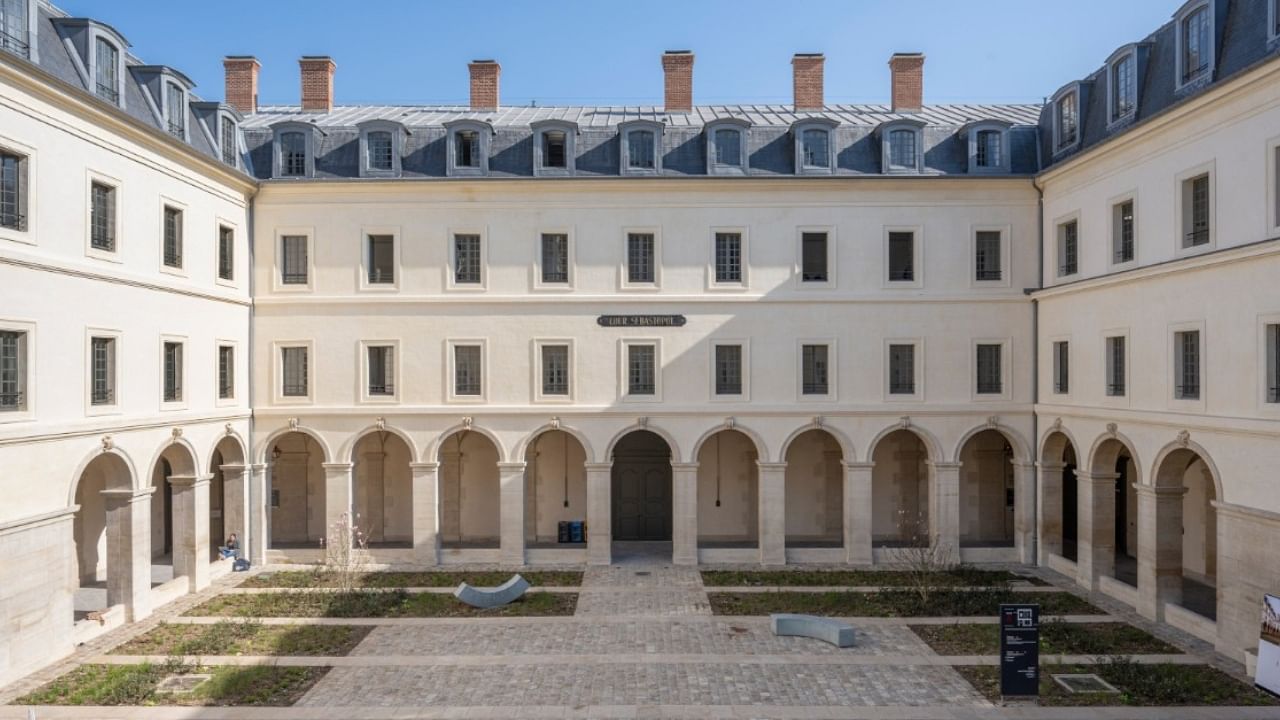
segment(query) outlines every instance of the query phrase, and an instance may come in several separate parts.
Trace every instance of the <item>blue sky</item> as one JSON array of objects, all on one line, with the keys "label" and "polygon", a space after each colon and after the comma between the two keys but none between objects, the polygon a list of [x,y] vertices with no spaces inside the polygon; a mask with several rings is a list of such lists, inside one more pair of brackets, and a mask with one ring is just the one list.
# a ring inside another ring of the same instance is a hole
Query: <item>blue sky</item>
[{"label": "blue sky", "polygon": [[501,62],[503,104],[661,104],[661,51],[671,48],[695,51],[695,103],[786,103],[791,99],[790,56],[796,52],[825,52],[827,102],[888,102],[888,58],[895,51],[925,52],[925,102],[1038,102],[1062,84],[1098,68],[1118,45],[1142,39],[1170,18],[1179,0],[801,0],[689,0],[645,3],[592,0],[517,1],[367,0],[356,3],[328,0],[61,0],[58,4],[72,14],[95,17],[118,28],[145,62],[175,66],[193,79],[202,98],[222,99],[222,56],[251,53],[261,60],[260,102],[296,104],[299,96],[298,57],[305,54],[330,54],[336,61],[335,93],[338,104],[465,102],[468,93],[466,61],[491,57]]}]

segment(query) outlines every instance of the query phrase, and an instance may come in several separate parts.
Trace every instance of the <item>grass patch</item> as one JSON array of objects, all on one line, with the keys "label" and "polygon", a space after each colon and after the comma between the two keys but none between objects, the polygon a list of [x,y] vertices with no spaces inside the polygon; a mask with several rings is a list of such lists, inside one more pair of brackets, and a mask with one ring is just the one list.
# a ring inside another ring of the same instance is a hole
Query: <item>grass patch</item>
[{"label": "grass patch", "polygon": [[[360,574],[355,585],[368,588],[455,587],[464,582],[474,586],[487,587],[498,586],[510,579],[513,573],[492,571],[482,572],[462,572],[424,571],[418,572],[374,571]],[[333,573],[313,570],[294,570],[261,573],[242,582],[240,587],[253,588],[326,588],[336,586],[336,579]],[[520,574],[533,586],[577,587],[581,585],[583,573],[579,571],[535,571]]]},{"label": "grass patch", "polygon": [[[1041,653],[1048,654],[1103,655],[1114,654],[1180,654],[1182,651],[1138,628],[1122,623],[1069,623],[1061,621],[1051,621],[1040,624]],[[992,624],[955,624],[951,625],[914,625],[910,628],[934,650],[942,655],[993,655],[999,652],[1000,627]]]},{"label": "grass patch", "polygon": [[[914,582],[907,572],[891,570],[848,570],[716,571],[708,570],[701,572],[704,585],[717,587],[748,586],[849,586],[872,587],[902,587]],[[1041,579],[1000,570],[984,570],[962,566],[949,571],[938,573],[935,579],[935,585],[945,587],[982,586],[1002,587],[1016,581],[1021,581],[1042,587],[1049,584]]]},{"label": "grass patch", "polygon": [[[164,705],[223,706],[228,705],[291,706],[329,670],[324,667],[302,667],[234,666],[202,667],[174,662],[155,664],[117,665],[83,665],[14,702],[18,705],[93,705],[98,706],[135,705],[139,706]],[[211,672],[212,678],[199,686],[192,693],[175,695],[156,693],[157,684],[168,675],[196,672]]]},{"label": "grass patch", "polygon": [[187,616],[255,617],[314,617],[347,618],[530,616],[556,616],[573,615],[578,594],[533,592],[506,606],[485,610],[473,608],[450,595],[434,593],[409,593],[402,590],[361,590],[347,593],[313,592],[289,593],[231,594],[216,597],[186,612]]},{"label": "grass patch", "polygon": [[[776,613],[798,613],[823,616],[858,617],[899,617],[996,616],[1001,603],[1024,602],[1028,600],[1027,594],[1006,590],[951,590],[935,591],[926,605],[916,593],[904,590],[883,590],[872,592],[756,592],[750,593],[708,592],[713,615],[761,616]],[[1043,615],[1082,614],[1106,614],[1099,609],[1073,594],[1062,592],[1036,593],[1034,599]]]},{"label": "grass patch", "polygon": [[[1210,666],[1158,664],[1144,665],[1116,659],[1112,659],[1097,665],[1087,666],[1046,666],[1041,668],[1040,691],[1040,705],[1045,706],[1256,706],[1280,705],[1280,701]],[[1062,689],[1049,675],[1063,673],[1096,673],[1121,691],[1117,694],[1072,694]],[[999,702],[999,668],[988,666],[963,666],[953,668],[982,694],[994,702]]]},{"label": "grass patch", "polygon": [[113,655],[156,655],[197,656],[220,655],[308,656],[341,656],[347,654],[373,630],[372,626],[299,625],[295,626],[264,625],[260,622],[223,620],[211,625],[161,624],[154,629],[112,650]]}]

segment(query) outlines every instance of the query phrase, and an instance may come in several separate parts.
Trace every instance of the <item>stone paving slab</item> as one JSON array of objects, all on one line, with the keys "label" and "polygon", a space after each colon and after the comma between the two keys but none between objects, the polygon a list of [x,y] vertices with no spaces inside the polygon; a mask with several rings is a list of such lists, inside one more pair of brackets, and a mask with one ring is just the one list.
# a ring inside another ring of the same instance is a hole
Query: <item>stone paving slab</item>
[{"label": "stone paving slab", "polygon": [[[581,621],[572,616],[532,616],[522,617],[365,618],[260,618],[254,620],[265,625],[337,625],[414,626],[483,625],[497,623],[571,625]],[[975,624],[998,624],[998,617],[889,617],[885,618],[845,617],[840,619],[859,626],[884,626]],[[678,618],[680,622],[696,622],[730,624],[757,623],[768,623],[768,616],[733,616],[688,615]],[[590,617],[590,622],[594,624],[620,623],[631,624],[646,622],[673,622],[671,617],[656,615],[602,615]],[[1057,621],[1073,623],[1124,623],[1125,619],[1107,615],[1072,615],[1054,616],[1041,616],[1042,622]],[[215,624],[229,618],[212,616],[175,616],[166,621],[175,624]]]}]

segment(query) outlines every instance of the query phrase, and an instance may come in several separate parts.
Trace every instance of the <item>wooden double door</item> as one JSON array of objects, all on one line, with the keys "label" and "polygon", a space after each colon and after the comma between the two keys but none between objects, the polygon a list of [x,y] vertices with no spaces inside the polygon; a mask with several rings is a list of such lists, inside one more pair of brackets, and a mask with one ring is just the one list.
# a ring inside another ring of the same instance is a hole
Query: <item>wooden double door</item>
[{"label": "wooden double door", "polygon": [[642,455],[615,456],[612,473],[612,539],[616,541],[669,541],[672,537],[672,471],[668,454],[646,454]]}]

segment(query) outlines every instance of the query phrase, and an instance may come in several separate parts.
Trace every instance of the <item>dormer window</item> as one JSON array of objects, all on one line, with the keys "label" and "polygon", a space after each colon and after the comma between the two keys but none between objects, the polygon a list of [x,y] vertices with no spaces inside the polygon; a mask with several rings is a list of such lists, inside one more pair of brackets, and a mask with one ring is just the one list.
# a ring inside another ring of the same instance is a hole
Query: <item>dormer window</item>
[{"label": "dormer window", "polygon": [[1079,139],[1079,117],[1078,113],[1079,99],[1077,86],[1073,84],[1068,90],[1061,91],[1056,95],[1052,105],[1053,119],[1053,147],[1055,152],[1064,150],[1075,145]]},{"label": "dormer window", "polygon": [[1010,173],[1009,131],[1011,126],[1010,122],[999,120],[983,120],[970,123],[961,128],[962,137],[967,135],[968,155],[968,172],[972,174],[991,173]]},{"label": "dormer window", "polygon": [[119,64],[120,60],[119,49],[104,37],[97,37],[95,41],[95,50],[94,91],[97,96],[107,101],[118,105],[120,100],[120,79]]},{"label": "dormer window", "polygon": [[221,156],[223,162],[234,167],[238,167],[239,150],[238,146],[237,123],[232,118],[225,114],[220,114],[219,118],[220,132],[219,136]]},{"label": "dormer window", "polygon": [[620,126],[621,150],[620,165],[623,174],[641,175],[661,173],[661,141],[663,134],[663,124],[654,121],[642,120],[625,122]]},{"label": "dormer window", "polygon": [[1122,56],[1111,65],[1109,80],[1110,90],[1110,117],[1112,121],[1122,119],[1134,113],[1137,101],[1136,56],[1132,52]]},{"label": "dormer window", "polygon": [[710,122],[705,129],[707,141],[707,175],[742,175],[747,173],[748,167],[746,141],[749,124],[744,120],[733,118],[728,118]]},{"label": "dormer window", "polygon": [[922,145],[924,123],[920,120],[904,118],[885,122],[875,130],[881,142],[881,166],[886,174],[917,173],[923,170],[922,162],[923,158]]},{"label": "dormer window", "polygon": [[732,129],[717,129],[714,135],[714,161],[716,165],[741,167],[741,156],[742,144],[740,131]]},{"label": "dormer window", "polygon": [[914,169],[916,164],[916,150],[915,133],[906,129],[900,129],[889,132],[889,167],[895,169]]},{"label": "dormer window", "polygon": [[1179,76],[1183,85],[1198,79],[1210,71],[1213,53],[1212,28],[1209,3],[1204,3],[1192,8],[1184,10],[1178,25],[1179,55]]},{"label": "dormer window", "polygon": [[542,163],[544,168],[555,168],[562,169],[566,167],[567,157],[567,134],[562,131],[547,131],[542,134]]},{"label": "dormer window", "polygon": [[483,176],[488,174],[490,142],[493,134],[492,128],[488,123],[478,120],[455,120],[445,124],[448,134],[448,175],[453,176]]},{"label": "dormer window", "polygon": [[472,130],[461,130],[454,134],[454,150],[455,168],[478,168],[480,161],[480,141],[479,132]]},{"label": "dormer window", "polygon": [[399,177],[401,170],[401,148],[403,135],[408,132],[400,123],[386,120],[370,120],[356,124],[360,134],[360,177]]},{"label": "dormer window", "polygon": [[369,170],[382,171],[389,171],[393,169],[393,145],[392,134],[387,131],[375,131],[368,133],[366,139],[366,166]]},{"label": "dormer window", "polygon": [[570,121],[558,120],[543,120],[530,124],[534,134],[533,141],[533,175],[540,176],[572,175],[575,168],[575,143],[578,130],[576,124]]},{"label": "dormer window", "polygon": [[1003,163],[1002,144],[1002,132],[995,130],[981,130],[976,133],[975,140],[975,166],[987,169],[1002,167]]},{"label": "dormer window", "polygon": [[821,118],[798,121],[793,127],[793,135],[795,139],[795,165],[797,174],[830,174],[835,163],[832,138],[833,132],[838,123],[833,120]]},{"label": "dormer window", "polygon": [[186,139],[186,112],[185,91],[178,84],[170,82],[165,85],[165,110],[168,132],[181,139]]},{"label": "dormer window", "polygon": [[0,48],[25,58],[30,56],[28,16],[28,0],[0,0]]},{"label": "dormer window", "polygon": [[273,178],[305,178],[314,176],[315,162],[316,134],[322,131],[308,123],[297,121],[283,121],[273,125],[274,141]]},{"label": "dormer window", "polygon": [[629,169],[652,169],[656,168],[655,149],[655,134],[648,130],[632,130],[627,137],[628,152],[627,157],[627,165]]}]

